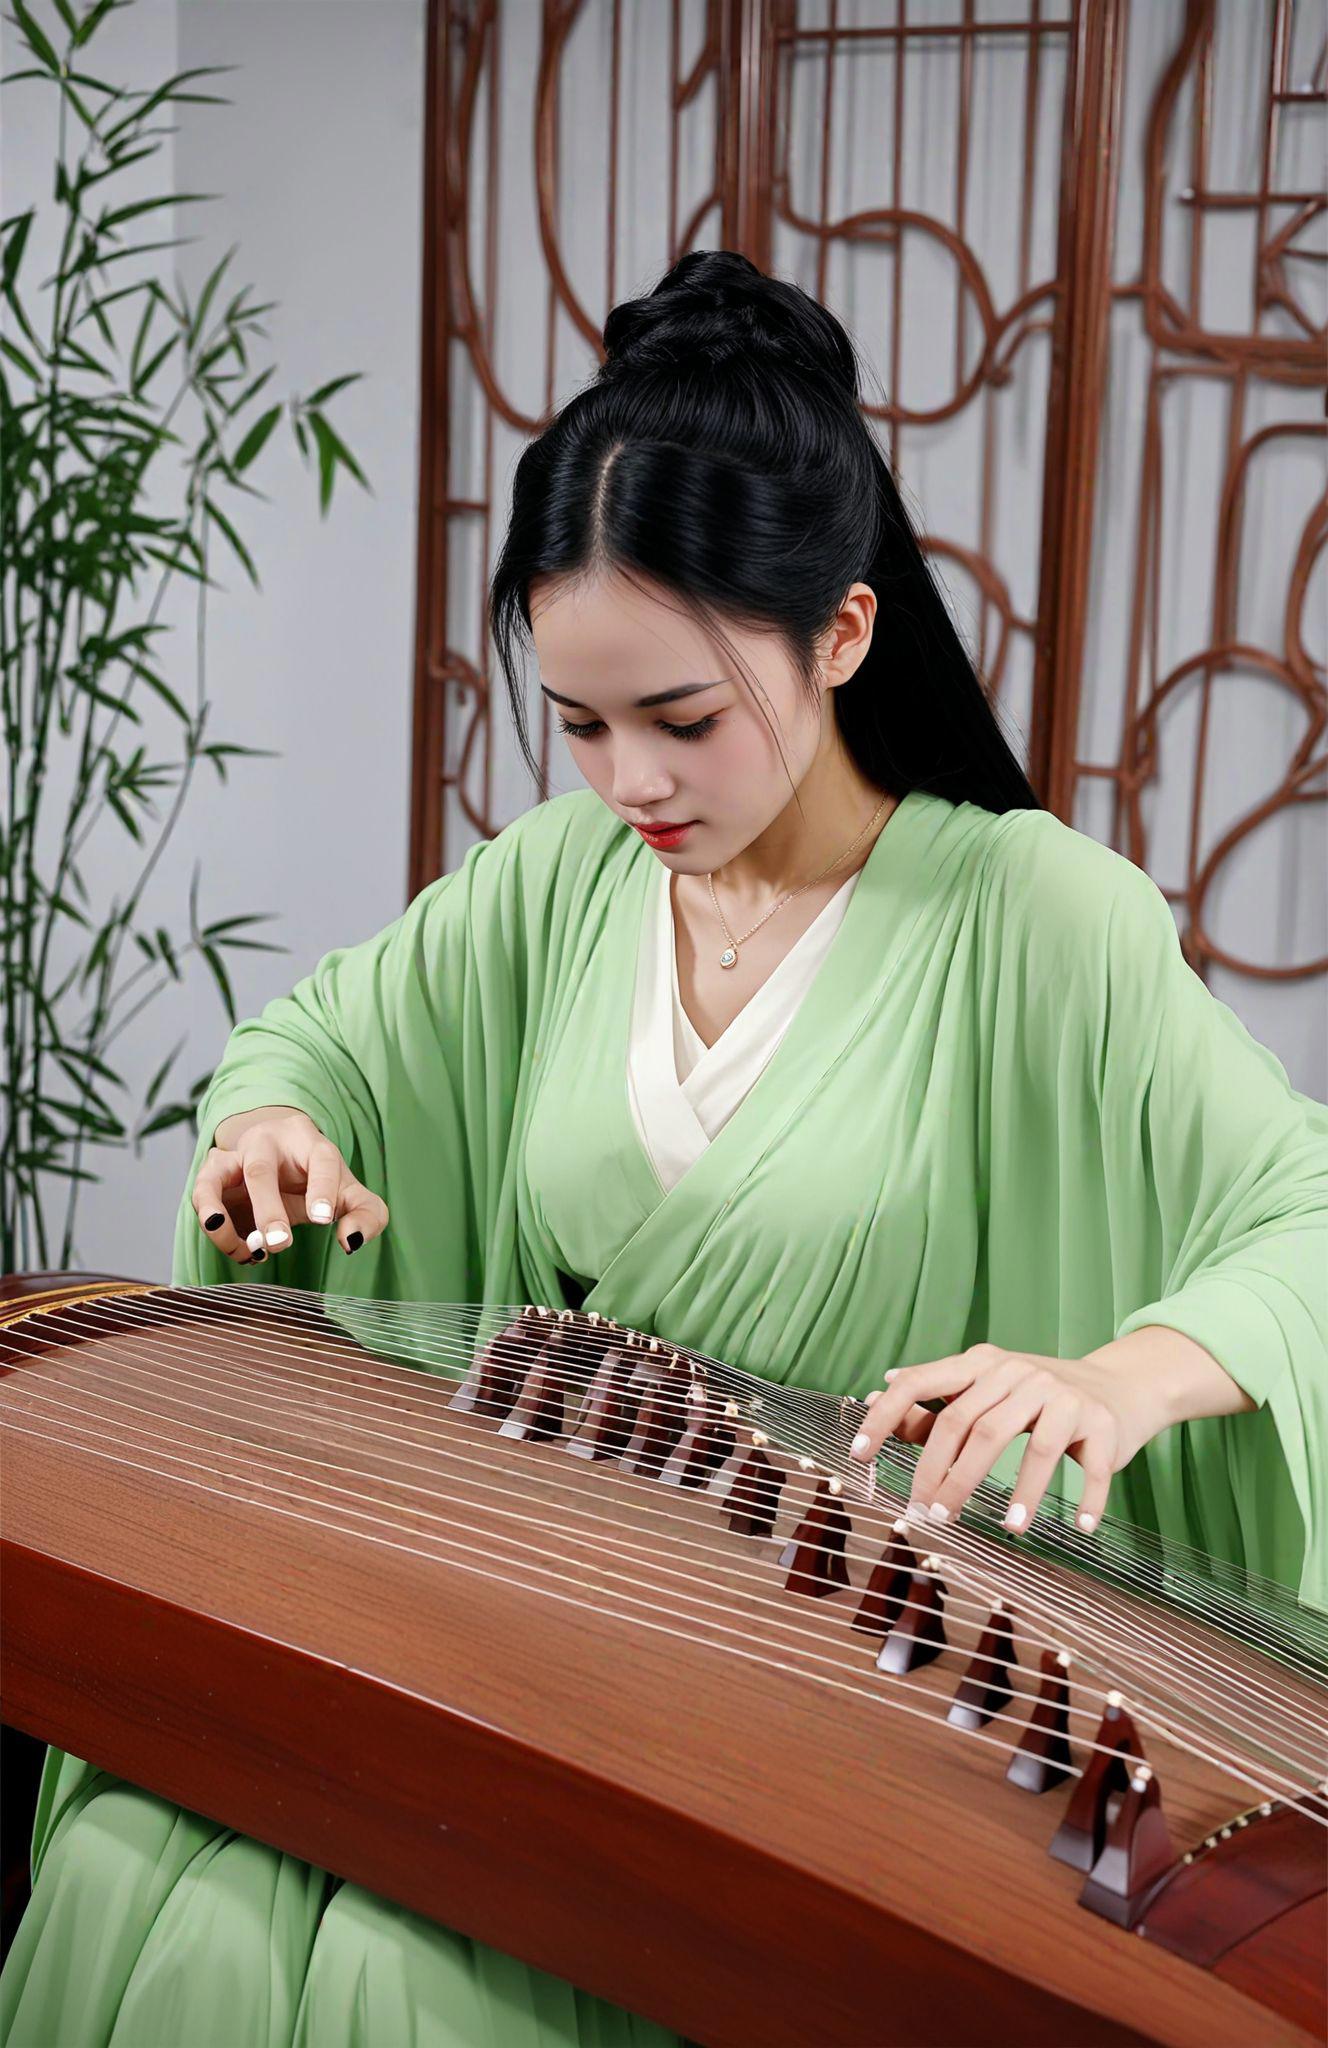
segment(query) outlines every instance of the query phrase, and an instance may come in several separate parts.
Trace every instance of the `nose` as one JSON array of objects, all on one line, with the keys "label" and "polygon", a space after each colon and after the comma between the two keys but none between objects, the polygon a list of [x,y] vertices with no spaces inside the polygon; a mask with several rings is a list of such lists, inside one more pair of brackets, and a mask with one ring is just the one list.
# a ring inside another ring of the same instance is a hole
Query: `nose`
[{"label": "nose", "polygon": [[646,810],[665,801],[675,789],[674,779],[649,747],[621,741],[614,748],[612,791],[614,802],[624,810]]}]

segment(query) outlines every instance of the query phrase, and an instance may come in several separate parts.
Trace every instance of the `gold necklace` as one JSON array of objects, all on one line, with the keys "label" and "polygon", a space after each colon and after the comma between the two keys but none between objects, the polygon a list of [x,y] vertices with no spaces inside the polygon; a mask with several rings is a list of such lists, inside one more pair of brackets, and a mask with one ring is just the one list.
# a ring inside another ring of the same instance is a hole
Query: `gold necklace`
[{"label": "gold necklace", "polygon": [[852,842],[817,874],[802,884],[778,898],[753,926],[739,938],[735,939],[728,926],[713,887],[713,871],[706,874],[708,889],[727,942],[725,949],[719,956],[720,967],[728,969],[736,965],[739,947],[785,903],[811,886],[843,861],[865,837],[890,801],[888,795]]}]

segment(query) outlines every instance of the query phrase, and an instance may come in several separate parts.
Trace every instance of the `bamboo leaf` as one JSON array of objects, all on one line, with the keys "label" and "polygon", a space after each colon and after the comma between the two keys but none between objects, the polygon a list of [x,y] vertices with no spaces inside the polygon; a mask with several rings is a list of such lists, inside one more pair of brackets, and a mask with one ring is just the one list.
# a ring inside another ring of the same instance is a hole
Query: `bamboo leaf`
[{"label": "bamboo leaf", "polygon": [[143,1138],[182,1123],[191,1122],[194,1116],[196,1105],[185,1103],[176,1103],[165,1108],[138,1129],[138,1137]]},{"label": "bamboo leaf", "polygon": [[319,495],[320,511],[326,513],[332,499],[335,468],[338,460],[334,435],[319,414],[309,415],[309,425],[316,443],[319,467]]},{"label": "bamboo leaf", "polygon": [[98,230],[103,232],[126,221],[163,207],[213,200],[221,195],[202,193],[167,193],[151,199],[134,202],[102,215],[98,222]]},{"label": "bamboo leaf", "polygon": [[322,406],[335,394],[357,381],[361,380],[365,373],[357,372],[344,375],[320,387],[304,401],[306,407],[311,410]]},{"label": "bamboo leaf", "polygon": [[49,40],[33,18],[23,0],[12,0],[15,18],[30,48],[51,74],[58,77],[61,70],[61,61]]},{"label": "bamboo leaf", "polygon": [[77,47],[89,40],[105,15],[121,3],[121,0],[95,0],[95,3],[83,19],[75,33],[74,42]]},{"label": "bamboo leaf", "polygon": [[174,980],[179,983],[183,978],[178,961],[168,933],[162,926],[156,930],[156,938],[163,958]]},{"label": "bamboo leaf", "polygon": [[5,336],[0,333],[0,350],[7,356],[36,383],[41,383],[41,374],[37,367]]},{"label": "bamboo leaf", "polygon": [[207,509],[245,568],[254,587],[261,588],[259,576],[251,556],[232,524],[211,499],[204,500]]},{"label": "bamboo leaf", "polygon": [[276,913],[265,913],[261,914],[247,914],[224,920],[217,921],[205,928],[204,937],[216,938],[225,933],[263,922],[274,921]]},{"label": "bamboo leaf", "polygon": [[368,481],[353,454],[320,412],[309,412],[308,421],[318,446],[320,462],[320,509],[325,513],[331,501],[333,473],[337,464],[341,464],[368,490]]},{"label": "bamboo leaf", "polygon": [[186,1042],[186,1038],[181,1038],[151,1081],[145,1095],[145,1106],[150,1109],[153,1107],[172,1065]]},{"label": "bamboo leaf", "polygon": [[232,245],[211,273],[206,281],[188,331],[188,342],[191,349],[195,346],[201,333],[208,309],[219,285],[223,274],[235,254],[238,245]]},{"label": "bamboo leaf", "polygon": [[230,982],[219,950],[206,942],[201,949],[219,987],[230,1023],[234,1026],[238,1021]]},{"label": "bamboo leaf", "polygon": [[249,756],[257,758],[279,758],[275,750],[256,749],[237,744],[213,742],[199,749],[200,754],[211,758],[223,784],[227,779],[223,757],[230,756]]},{"label": "bamboo leaf", "polygon": [[141,372],[133,376],[132,382],[133,395],[137,398],[144,392],[161,365],[177,346],[179,336],[171,336],[151,358]]},{"label": "bamboo leaf", "polygon": [[142,844],[142,833],[137,822],[133,817],[115,789],[109,785],[105,792],[106,800],[137,843]]},{"label": "bamboo leaf", "polygon": [[[195,67],[178,73],[150,94],[133,96],[141,99],[141,104],[106,132],[103,137],[104,144],[109,145],[123,130],[142,121],[158,106],[186,96],[175,93],[175,87],[193,78],[238,69],[237,66]],[[212,103],[225,104],[229,103],[219,99]]]},{"label": "bamboo leaf", "polygon": [[80,692],[140,725],[142,722],[137,713],[125,698],[119,698],[104,690],[86,672],[73,677]]},{"label": "bamboo leaf", "polygon": [[263,413],[247,431],[232,460],[232,466],[236,472],[242,472],[249,467],[261,451],[274,429],[281,415],[282,407],[278,405]]},{"label": "bamboo leaf", "polygon": [[140,663],[132,663],[132,672],[143,680],[175,713],[186,727],[191,723],[191,715],[181,700],[157,673]]},{"label": "bamboo leaf", "polygon": [[13,231],[6,236],[0,273],[0,287],[7,295],[12,287],[21,263],[35,214],[35,208],[29,208],[26,212],[3,223],[4,230],[12,227]]}]

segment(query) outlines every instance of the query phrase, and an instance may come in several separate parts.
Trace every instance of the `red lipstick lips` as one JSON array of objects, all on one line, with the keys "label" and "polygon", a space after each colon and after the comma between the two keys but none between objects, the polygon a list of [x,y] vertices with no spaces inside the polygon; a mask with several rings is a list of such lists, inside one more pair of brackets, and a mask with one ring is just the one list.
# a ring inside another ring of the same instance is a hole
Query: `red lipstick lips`
[{"label": "red lipstick lips", "polygon": [[652,848],[671,849],[679,846],[696,821],[689,821],[684,823],[656,828],[651,828],[639,825],[634,827]]}]

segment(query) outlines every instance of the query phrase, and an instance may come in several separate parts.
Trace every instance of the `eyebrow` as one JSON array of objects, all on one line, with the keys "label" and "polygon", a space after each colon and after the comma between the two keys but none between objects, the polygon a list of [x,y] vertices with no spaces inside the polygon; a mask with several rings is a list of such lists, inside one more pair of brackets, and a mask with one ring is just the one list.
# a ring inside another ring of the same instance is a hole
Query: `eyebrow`
[{"label": "eyebrow", "polygon": [[[694,682],[681,685],[665,691],[644,696],[636,700],[633,708],[648,708],[679,699],[716,687],[729,678],[719,678],[708,682]],[[553,692],[547,685],[541,684],[540,688],[553,702],[577,709],[593,711],[593,707]]]}]

